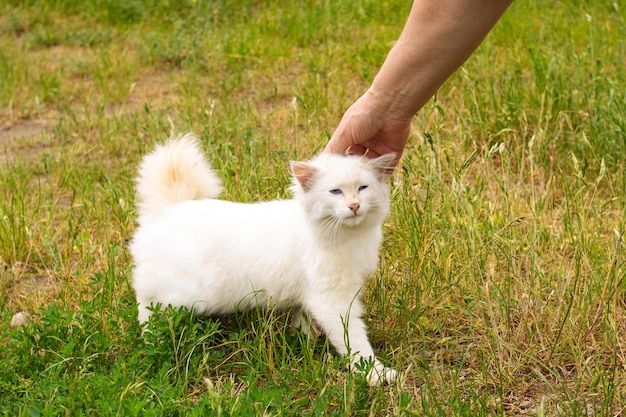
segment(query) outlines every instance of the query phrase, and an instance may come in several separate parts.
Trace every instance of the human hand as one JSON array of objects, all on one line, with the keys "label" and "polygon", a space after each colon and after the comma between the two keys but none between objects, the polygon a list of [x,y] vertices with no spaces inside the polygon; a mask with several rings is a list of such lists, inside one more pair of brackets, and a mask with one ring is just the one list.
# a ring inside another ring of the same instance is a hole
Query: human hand
[{"label": "human hand", "polygon": [[345,113],[326,147],[324,152],[359,154],[374,158],[392,152],[396,153],[396,158],[393,163],[394,168],[399,160],[406,145],[410,132],[411,118],[403,118],[390,114],[382,107],[375,106],[373,99],[366,93],[353,104]]}]

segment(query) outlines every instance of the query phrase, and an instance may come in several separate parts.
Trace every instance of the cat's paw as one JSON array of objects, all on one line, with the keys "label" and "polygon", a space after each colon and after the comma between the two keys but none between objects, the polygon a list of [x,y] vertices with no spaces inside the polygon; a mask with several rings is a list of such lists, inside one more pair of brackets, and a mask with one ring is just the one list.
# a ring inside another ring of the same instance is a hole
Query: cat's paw
[{"label": "cat's paw", "polygon": [[394,382],[398,376],[398,372],[392,368],[386,367],[380,362],[376,361],[376,362],[366,375],[366,379],[368,383],[371,387],[376,387],[386,383],[388,384]]}]

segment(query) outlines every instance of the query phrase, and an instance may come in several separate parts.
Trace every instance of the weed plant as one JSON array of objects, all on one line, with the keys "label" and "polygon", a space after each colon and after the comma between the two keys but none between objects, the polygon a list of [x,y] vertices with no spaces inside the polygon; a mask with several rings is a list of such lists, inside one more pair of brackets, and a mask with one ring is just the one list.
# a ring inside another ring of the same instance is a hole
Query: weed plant
[{"label": "weed plant", "polygon": [[[365,289],[370,337],[383,362],[403,371],[400,381],[390,386],[370,389],[361,376],[347,373],[345,360],[335,356],[323,338],[313,341],[289,327],[288,313],[255,310],[230,317],[195,318],[187,311],[168,308],[156,315],[142,335],[130,283],[132,263],[126,248],[136,224],[132,180],[142,156],[171,134],[192,131],[201,136],[206,153],[225,182],[224,198],[242,202],[286,197],[288,160],[308,158],[323,147],[346,107],[366,89],[404,24],[410,5],[399,0],[326,2],[178,1],[0,1],[0,414],[8,416],[88,415],[221,415],[618,416],[626,413],[626,293],[624,249],[626,176],[626,13],[619,1],[516,1],[485,42],[416,117],[407,153],[394,175],[392,212],[386,224],[380,267]],[[24,326],[9,326],[15,312],[27,313],[29,320]]]}]

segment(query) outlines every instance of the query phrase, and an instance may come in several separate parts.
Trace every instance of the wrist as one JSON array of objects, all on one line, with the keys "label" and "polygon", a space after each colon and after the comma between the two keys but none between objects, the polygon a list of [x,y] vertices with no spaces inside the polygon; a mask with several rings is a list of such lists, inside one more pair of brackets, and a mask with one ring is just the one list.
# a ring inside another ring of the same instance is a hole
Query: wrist
[{"label": "wrist", "polygon": [[400,86],[393,88],[381,86],[374,81],[363,97],[369,105],[372,113],[377,115],[382,118],[399,122],[404,122],[411,121],[418,109],[413,103],[414,98],[409,90],[403,90]]}]

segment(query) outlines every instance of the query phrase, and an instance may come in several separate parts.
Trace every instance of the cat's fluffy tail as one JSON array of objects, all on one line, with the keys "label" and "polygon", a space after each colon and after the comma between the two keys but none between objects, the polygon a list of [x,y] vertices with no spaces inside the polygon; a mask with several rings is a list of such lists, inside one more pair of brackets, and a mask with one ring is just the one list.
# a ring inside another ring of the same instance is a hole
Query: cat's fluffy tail
[{"label": "cat's fluffy tail", "polygon": [[200,150],[197,137],[191,133],[180,137],[171,138],[167,143],[160,145],[151,153],[145,156],[139,168],[139,174],[136,180],[139,216],[140,221],[146,220],[152,217],[156,217],[167,207],[182,201],[197,199],[216,198],[222,190],[221,182],[213,171]]}]

